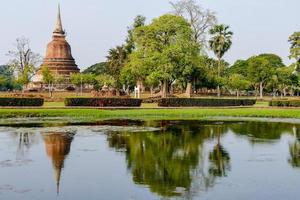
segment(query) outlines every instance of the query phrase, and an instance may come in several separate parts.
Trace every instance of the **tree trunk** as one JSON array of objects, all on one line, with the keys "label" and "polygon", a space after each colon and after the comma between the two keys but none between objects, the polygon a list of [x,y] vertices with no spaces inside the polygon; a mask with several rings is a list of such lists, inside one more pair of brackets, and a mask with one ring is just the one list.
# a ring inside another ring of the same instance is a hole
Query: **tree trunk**
[{"label": "tree trunk", "polygon": [[48,82],[48,86],[49,96],[51,99],[51,89],[50,84],[51,86],[50,82]]},{"label": "tree trunk", "polygon": [[52,82],[51,87],[51,95],[50,93],[52,99],[53,96],[53,91],[54,87]]},{"label": "tree trunk", "polygon": [[[221,62],[221,58],[218,58],[218,78],[220,78],[220,72]],[[219,99],[221,97],[221,93],[220,88],[219,81],[218,79],[217,93]]]},{"label": "tree trunk", "polygon": [[167,93],[168,85],[167,80],[163,80],[162,83],[161,94],[162,98],[166,98],[167,97]]},{"label": "tree trunk", "polygon": [[273,92],[273,98],[277,97],[276,96],[276,89],[274,87]]},{"label": "tree trunk", "polygon": [[150,89],[150,96],[153,96],[153,86],[151,86]]},{"label": "tree trunk", "polygon": [[187,83],[186,92],[186,96],[189,98],[191,98],[192,84],[193,83],[189,82]]},{"label": "tree trunk", "polygon": [[239,98],[239,90],[236,90],[237,98],[238,100]]},{"label": "tree trunk", "polygon": [[217,89],[217,97],[220,98],[221,97],[220,86],[218,84]]},{"label": "tree trunk", "polygon": [[260,82],[260,99],[263,99],[263,82]]}]

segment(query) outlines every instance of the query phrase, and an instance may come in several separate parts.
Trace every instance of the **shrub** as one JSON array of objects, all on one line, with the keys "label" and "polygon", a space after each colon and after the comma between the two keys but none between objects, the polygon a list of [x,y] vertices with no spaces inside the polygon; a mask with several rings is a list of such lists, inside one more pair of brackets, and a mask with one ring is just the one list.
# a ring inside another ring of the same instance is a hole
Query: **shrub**
[{"label": "shrub", "polygon": [[291,101],[287,100],[273,100],[275,101],[271,101],[269,102],[269,106],[285,107],[300,107],[300,100],[289,100]]},{"label": "shrub", "polygon": [[142,100],[138,99],[122,98],[66,98],[65,101],[65,105],[68,106],[72,106],[91,107],[137,107],[141,106]]},{"label": "shrub", "polygon": [[25,106],[32,107],[36,107],[43,106],[44,102],[44,99],[42,98],[0,98],[0,106],[7,107],[21,107]]},{"label": "shrub", "polygon": [[207,107],[236,106],[251,106],[255,104],[257,100],[247,99],[211,99],[193,98],[163,98],[165,99],[160,99],[158,105],[162,107]]}]

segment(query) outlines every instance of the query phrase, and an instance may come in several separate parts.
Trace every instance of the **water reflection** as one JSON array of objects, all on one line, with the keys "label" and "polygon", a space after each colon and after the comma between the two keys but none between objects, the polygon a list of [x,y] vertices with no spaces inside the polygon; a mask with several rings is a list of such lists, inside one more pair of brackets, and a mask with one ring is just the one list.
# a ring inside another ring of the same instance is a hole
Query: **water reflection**
[{"label": "water reflection", "polygon": [[[90,198],[95,199],[102,197],[99,189],[111,184],[113,188],[107,193],[118,193],[126,199],[130,199],[132,194],[128,195],[120,188],[126,188],[128,184],[132,184],[130,191],[143,194],[150,190],[153,196],[133,199],[157,199],[157,197],[171,199],[207,199],[204,194],[210,194],[212,199],[222,199],[222,194],[227,191],[226,195],[236,193],[246,193],[257,185],[261,187],[271,185],[270,193],[277,192],[272,188],[289,186],[277,191],[284,191],[290,188],[294,195],[299,191],[291,188],[299,182],[295,181],[291,184],[293,177],[299,178],[300,160],[300,126],[281,123],[241,122],[212,122],[190,121],[158,121],[136,122],[128,120],[124,121],[112,121],[100,122],[94,127],[88,127],[56,128],[49,131],[45,128],[28,129],[24,128],[8,135],[14,140],[18,158],[30,155],[34,150],[43,152],[42,156],[49,167],[49,158],[53,168],[48,174],[54,174],[57,191],[59,193],[60,185],[66,159],[70,155],[76,155],[68,158],[68,174],[81,174],[85,181],[77,181],[75,177],[68,177],[69,182],[64,179],[64,193],[59,196],[64,199],[83,199],[75,195],[98,193]],[[105,178],[105,174],[116,174],[118,179]],[[71,147],[76,132],[76,147],[71,152]],[[1,185],[6,185],[5,178],[0,181],[0,200],[1,198]],[[41,173],[41,180],[46,182],[50,179]],[[261,176],[267,176],[269,180],[266,185]],[[8,165],[0,159],[0,168]],[[127,169],[130,174],[123,174],[120,169]],[[1,146],[5,143],[0,140],[0,156],[2,155]],[[77,149],[93,149],[93,151],[81,151]],[[73,167],[80,163],[84,163],[83,167]],[[15,172],[19,172],[23,166],[19,165]],[[5,176],[5,172],[0,171],[0,177]],[[143,192],[136,192],[137,188],[144,189]],[[54,199],[53,195],[49,197],[40,199]],[[114,168],[117,162],[121,168]],[[73,189],[75,183],[79,190]],[[276,184],[280,175],[280,184]],[[103,195],[108,199],[116,199]],[[14,180],[19,180],[17,174]],[[87,182],[92,187],[86,187]],[[29,180],[28,184],[35,184]],[[120,162],[115,161],[121,157]],[[35,143],[37,148],[32,148]],[[237,187],[242,191],[236,191]],[[252,199],[264,199],[259,197]],[[101,146],[102,150],[96,149]],[[234,188],[233,184],[239,185]],[[10,174],[9,178],[15,174]],[[126,182],[127,177],[130,182]],[[73,188],[68,190],[68,186]]]},{"label": "water reflection", "polygon": [[289,144],[289,148],[290,156],[289,160],[288,160],[292,167],[298,167],[299,169],[300,165],[300,143],[297,141],[293,142],[295,143]]},{"label": "water reflection", "polygon": [[285,134],[293,135],[295,131],[298,131],[298,125],[293,126],[293,125],[286,123],[274,123],[254,122],[244,122],[246,123],[238,124],[239,123],[234,124],[234,123],[230,125],[230,128],[235,134],[247,136],[249,141],[253,144],[260,143],[272,143],[272,142],[280,140],[281,136]]},{"label": "water reflection", "polygon": [[[196,124],[176,124],[176,122],[170,122],[165,121],[158,123],[161,127],[161,131],[155,133],[145,132],[139,133],[117,132],[112,132],[108,134],[108,139],[109,145],[119,151],[125,152],[128,168],[131,172],[135,183],[149,186],[151,191],[165,197],[179,196],[191,189],[193,175],[197,171],[202,170],[201,174],[204,175],[204,181],[207,187],[211,185],[216,176],[225,176],[227,170],[229,170],[229,155],[220,144],[220,135],[225,133],[226,129],[220,125],[210,127],[209,129],[201,127]],[[216,138],[218,142],[209,158],[212,164],[209,170],[207,177],[201,168],[204,168],[203,164],[202,149],[203,143],[206,138]]]},{"label": "water reflection", "polygon": [[230,169],[230,156],[229,154],[222,145],[221,142],[221,134],[225,133],[224,132],[224,129],[222,132],[222,127],[221,125],[217,125],[216,130],[217,131],[212,133],[217,137],[217,143],[209,154],[210,165],[209,169],[209,173],[211,174],[213,178],[216,177],[222,177],[227,176],[227,171],[231,170]]},{"label": "water reflection", "polygon": [[57,189],[57,194],[59,194],[59,190],[60,184],[61,174],[64,167],[64,163],[66,158],[70,152],[70,150],[71,144],[73,140],[73,136],[76,134],[73,132],[48,132],[43,135],[43,137],[45,144],[46,151],[49,158],[51,159],[54,171],[55,171],[55,178]]}]

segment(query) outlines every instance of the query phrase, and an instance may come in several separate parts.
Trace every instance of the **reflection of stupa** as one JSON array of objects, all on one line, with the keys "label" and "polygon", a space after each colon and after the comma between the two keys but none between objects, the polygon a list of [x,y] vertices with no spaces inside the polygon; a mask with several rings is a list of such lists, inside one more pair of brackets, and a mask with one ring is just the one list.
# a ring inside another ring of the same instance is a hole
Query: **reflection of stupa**
[{"label": "reflection of stupa", "polygon": [[57,193],[59,193],[59,187],[61,175],[61,172],[64,167],[64,161],[69,153],[70,149],[71,143],[73,139],[72,135],[68,135],[64,133],[48,133],[48,134],[44,136],[45,145],[47,154],[50,157],[52,161],[53,167],[55,171],[55,178],[57,186]]}]

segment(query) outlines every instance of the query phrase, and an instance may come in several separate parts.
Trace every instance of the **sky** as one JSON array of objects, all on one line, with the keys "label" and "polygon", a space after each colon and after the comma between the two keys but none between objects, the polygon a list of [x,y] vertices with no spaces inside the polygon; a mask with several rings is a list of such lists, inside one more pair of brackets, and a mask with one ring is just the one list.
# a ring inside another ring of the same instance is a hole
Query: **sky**
[{"label": "sky", "polygon": [[[168,0],[51,0],[1,0],[0,25],[0,64],[6,64],[10,58],[6,55],[8,51],[14,49],[14,45],[16,38],[23,36],[30,39],[31,48],[34,52],[39,53],[44,56],[47,43],[50,42],[56,19],[58,2],[61,4],[62,19],[64,28],[67,33],[67,39],[71,46],[73,55],[79,67],[83,69],[98,62],[104,61],[108,50],[123,43],[127,34],[127,27],[131,25],[135,16],[140,14],[146,16],[148,24],[153,19],[171,11],[171,7]],[[228,62],[232,64],[238,59],[247,59],[248,57],[262,53],[275,53],[282,57],[285,63],[289,65],[292,61],[288,60],[289,50],[288,38],[294,31],[300,31],[300,0],[197,0],[202,7],[216,12],[218,22],[229,25],[234,34],[233,39],[233,46],[224,57]]]}]

